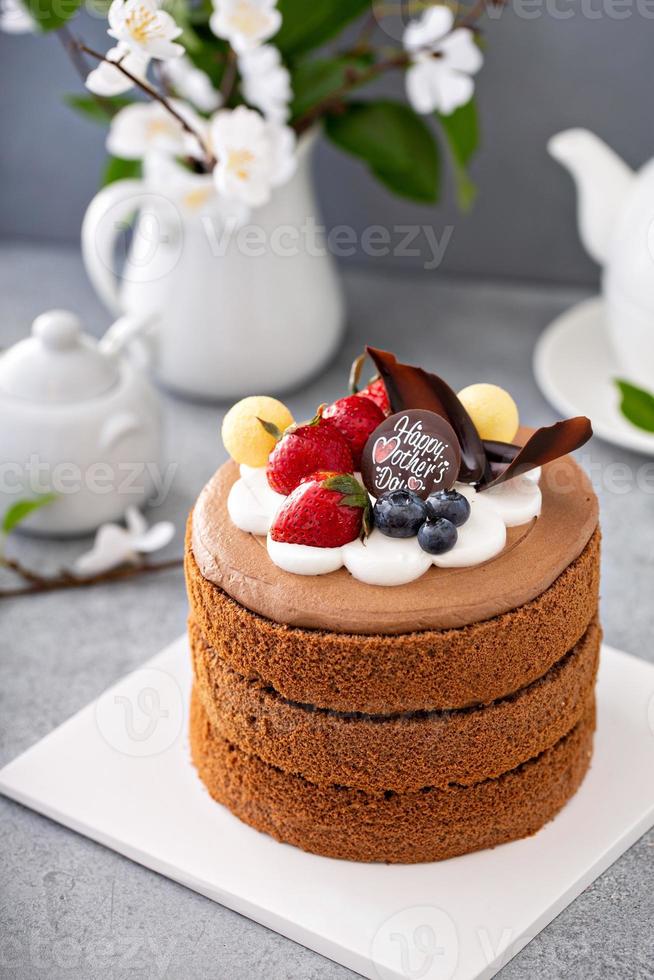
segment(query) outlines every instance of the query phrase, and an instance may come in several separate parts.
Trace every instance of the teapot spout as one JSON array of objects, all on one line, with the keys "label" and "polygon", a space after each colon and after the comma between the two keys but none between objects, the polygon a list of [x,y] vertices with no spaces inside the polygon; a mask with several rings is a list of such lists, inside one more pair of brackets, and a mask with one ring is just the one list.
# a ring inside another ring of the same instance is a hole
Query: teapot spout
[{"label": "teapot spout", "polygon": [[578,195],[577,215],[580,237],[586,250],[592,258],[600,264],[605,263],[618,215],[626,199],[635,177],[634,173],[614,151],[596,135],[585,129],[573,128],[559,133],[550,138],[547,148],[551,156],[569,170],[574,180]]}]

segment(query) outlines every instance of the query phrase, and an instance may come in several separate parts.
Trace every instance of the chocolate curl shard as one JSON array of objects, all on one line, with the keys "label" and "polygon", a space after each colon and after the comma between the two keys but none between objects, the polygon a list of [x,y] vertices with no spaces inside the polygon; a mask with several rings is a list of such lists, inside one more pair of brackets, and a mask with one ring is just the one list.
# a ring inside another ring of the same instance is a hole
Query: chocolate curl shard
[{"label": "chocolate curl shard", "polygon": [[[542,427],[535,431],[522,448],[499,443],[486,444],[489,448],[489,456],[494,452],[497,460],[490,459],[491,479],[485,478],[478,487],[479,491],[488,489],[570,453],[584,445],[593,435],[590,420],[583,415],[555,423],[547,427]],[[501,447],[506,447],[505,451],[508,456],[511,449],[518,449],[512,459],[505,464],[498,457],[502,451]],[[501,472],[496,473],[501,466]]]},{"label": "chocolate curl shard", "polygon": [[519,452],[521,447],[515,444],[495,441],[483,440],[483,444],[487,460],[487,471],[484,477],[489,483],[499,477],[513,460]]},{"label": "chocolate curl shard", "polygon": [[472,483],[494,479],[489,466],[483,444],[470,417],[454,391],[439,377],[421,368],[400,363],[393,354],[367,346],[367,351],[374,362],[385,385],[393,413],[410,409],[420,409],[432,411],[446,419],[454,430],[461,449],[461,463],[458,479],[463,482]]},{"label": "chocolate curl shard", "polygon": [[483,444],[487,459],[492,464],[509,464],[516,456],[520,450],[521,446],[511,443],[501,442],[497,441],[483,440]]}]

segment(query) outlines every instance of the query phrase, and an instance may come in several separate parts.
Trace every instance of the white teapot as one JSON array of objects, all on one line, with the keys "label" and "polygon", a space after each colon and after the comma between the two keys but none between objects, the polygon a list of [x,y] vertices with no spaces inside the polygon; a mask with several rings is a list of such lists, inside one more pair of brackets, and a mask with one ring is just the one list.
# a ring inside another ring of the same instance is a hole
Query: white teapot
[{"label": "white teapot", "polygon": [[630,379],[650,390],[654,390],[654,159],[635,173],[599,138],[587,130],[571,129],[555,135],[548,143],[549,153],[572,173],[578,192],[578,220],[581,239],[587,251],[603,268],[602,284],[607,325],[612,345],[624,371]]},{"label": "white teapot", "polygon": [[18,500],[54,494],[52,502],[37,510],[20,526],[27,531],[63,536],[90,533],[102,523],[123,518],[128,506],[141,504],[153,494],[160,470],[160,422],[158,402],[154,390],[135,364],[120,355],[122,347],[131,334],[129,322],[117,322],[100,343],[82,333],[80,321],[73,313],[55,309],[36,318],[31,335],[0,355],[0,516]]}]

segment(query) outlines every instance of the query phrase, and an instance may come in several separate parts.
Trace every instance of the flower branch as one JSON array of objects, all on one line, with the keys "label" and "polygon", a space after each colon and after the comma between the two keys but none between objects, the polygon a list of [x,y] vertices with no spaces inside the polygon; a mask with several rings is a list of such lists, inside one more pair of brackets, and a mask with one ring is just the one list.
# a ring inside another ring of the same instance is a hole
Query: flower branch
[{"label": "flower branch", "polygon": [[0,567],[16,575],[24,581],[22,586],[0,590],[0,599],[65,589],[84,587],[117,581],[143,574],[150,574],[182,566],[183,562],[180,558],[164,560],[158,563],[150,563],[143,556],[167,546],[174,537],[175,527],[170,521],[162,521],[149,527],[145,518],[135,506],[128,506],[125,515],[125,526],[112,523],[103,524],[97,530],[92,548],[77,558],[70,569],[65,569],[54,575],[42,575],[26,566],[20,561],[5,554],[5,540],[16,528],[37,512],[57,501],[56,495],[51,493],[39,497],[15,501],[6,512],[0,524]]},{"label": "flower branch", "polygon": [[114,61],[109,59],[101,53],[94,50],[80,40],[76,40],[76,45],[78,50],[94,58],[100,62],[114,67],[119,71],[133,84],[155,101],[161,104],[180,125],[184,131],[197,140],[200,146],[205,152],[207,156],[207,168],[211,169],[216,163],[216,159],[207,148],[204,136],[191,125],[163,94],[126,68],[122,62],[124,58]]},{"label": "flower branch", "polygon": [[0,599],[12,598],[74,588],[86,587],[123,581],[140,575],[151,574],[182,567],[184,559],[176,558],[155,563],[141,561],[137,564],[124,565],[86,577],[77,576],[69,571],[65,570],[54,576],[42,576],[29,569],[15,559],[3,558],[1,565],[22,579],[26,584],[14,588],[0,589]]},{"label": "flower branch", "polygon": [[[506,0],[426,1],[410,3],[401,41],[388,49],[378,28],[383,18],[398,18],[397,4],[352,5],[332,0],[313,0],[310,19],[294,4],[281,11],[277,0],[208,0],[200,12],[190,0],[179,0],[170,14],[158,0],[111,0],[107,12],[107,32],[114,44],[104,55],[63,31],[59,35],[81,77],[86,71],[85,55],[96,61],[84,82],[111,121],[106,147],[118,161],[152,161],[145,174],[152,185],[198,207],[213,202],[221,213],[246,223],[252,209],[268,204],[276,188],[290,180],[297,167],[297,138],[322,120],[329,141],[359,158],[391,191],[413,200],[434,203],[439,197],[440,150],[428,118],[441,117],[440,131],[452,154],[460,201],[470,201],[472,185],[465,170],[479,140],[473,94],[484,56],[475,42],[478,20],[493,6],[501,6]],[[387,98],[352,100],[350,94],[393,70],[404,74],[407,106]],[[55,0],[41,0],[37,21],[47,29],[62,26]],[[345,51],[331,48],[331,42],[351,25],[354,29]],[[88,99],[78,98],[74,107],[90,116],[100,116]],[[147,96],[147,101],[121,98],[135,87]],[[455,126],[444,120],[460,109]],[[112,175],[134,167],[109,169]]]},{"label": "flower branch", "polygon": [[464,13],[456,18],[456,28],[462,28],[475,29],[477,22],[486,12],[489,6],[503,6],[506,0],[476,0],[476,2]]},{"label": "flower branch", "polygon": [[[343,85],[301,115],[293,124],[298,135],[304,132],[327,113],[338,111],[346,97],[354,90],[393,70],[408,70],[420,60],[442,58],[442,52],[434,49],[434,41],[425,39],[424,43],[403,50],[397,49],[392,51],[385,57],[364,69],[358,70],[353,67],[348,69]],[[479,19],[485,14],[489,0],[477,0],[462,16],[457,17],[447,8],[441,8],[449,11],[451,22],[438,39],[441,43],[453,38],[458,31],[470,31]],[[371,26],[368,21],[353,47],[341,53],[340,58],[354,57],[361,52],[362,36],[364,45],[368,44]]]},{"label": "flower branch", "polygon": [[[82,82],[85,82],[88,74],[88,67],[76,40],[72,35],[65,23],[56,32],[60,42],[70,59]],[[101,95],[92,92],[92,96],[97,105],[104,111],[109,121],[115,114],[115,110],[110,101]]]},{"label": "flower branch", "polygon": [[227,104],[232,94],[235,85],[237,74],[237,59],[234,51],[230,48],[227,55],[225,67],[220,86],[220,94],[224,104]]},{"label": "flower branch", "polygon": [[344,98],[357,88],[375,79],[390,70],[406,68],[410,64],[408,52],[398,51],[394,55],[373,64],[363,71],[358,71],[354,67],[348,70],[346,79],[342,86],[307,111],[293,122],[293,127],[298,135],[302,134],[321,118],[328,113],[336,110],[342,105]]},{"label": "flower branch", "polygon": [[130,506],[125,513],[125,526],[111,523],[101,525],[96,532],[93,547],[75,560],[71,569],[64,569],[55,575],[42,575],[29,568],[16,558],[9,558],[5,553],[5,539],[21,524],[43,508],[55,503],[57,499],[56,494],[47,494],[36,498],[16,501],[6,512],[1,523],[0,552],[0,569],[5,569],[23,580],[23,585],[8,589],[0,589],[0,600],[43,592],[53,592],[59,589],[78,589],[86,586],[119,581],[139,575],[145,575],[180,567],[182,558],[172,558],[159,562],[148,562],[143,556],[166,547],[175,536],[175,526],[169,521],[162,521],[149,527],[146,520],[137,507]]}]

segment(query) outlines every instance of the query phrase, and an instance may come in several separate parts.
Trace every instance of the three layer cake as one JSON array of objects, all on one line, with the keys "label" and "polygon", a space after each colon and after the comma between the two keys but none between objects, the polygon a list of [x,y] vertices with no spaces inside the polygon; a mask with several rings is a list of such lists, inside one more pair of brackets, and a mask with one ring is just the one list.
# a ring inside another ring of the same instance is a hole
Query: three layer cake
[{"label": "three layer cake", "polygon": [[[580,425],[518,434],[517,443],[487,438],[484,422],[460,402],[447,404],[449,389],[437,378],[430,393],[411,376],[398,378],[394,360],[374,351],[388,400],[365,439],[351,438],[352,472],[364,471],[365,491],[356,477],[316,466],[290,494],[280,493],[279,460],[292,469],[279,447],[294,436],[294,429],[265,447],[269,467],[227,462],[204,488],[189,521],[185,562],[191,610],[189,633],[195,679],[191,708],[191,749],[197,771],[211,795],[249,825],[311,852],[359,861],[414,862],[438,860],[532,834],[555,815],[578,788],[590,763],[594,725],[594,689],[601,635],[598,623],[599,539],[597,501],[588,480],[572,458],[559,452],[584,441],[590,429]],[[343,531],[341,517],[360,522],[359,532]],[[379,493],[379,479],[391,480],[392,491]]]}]

